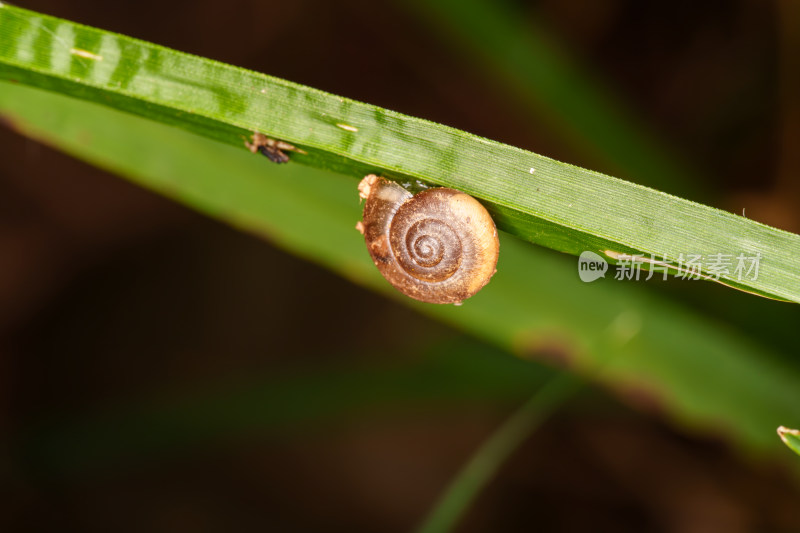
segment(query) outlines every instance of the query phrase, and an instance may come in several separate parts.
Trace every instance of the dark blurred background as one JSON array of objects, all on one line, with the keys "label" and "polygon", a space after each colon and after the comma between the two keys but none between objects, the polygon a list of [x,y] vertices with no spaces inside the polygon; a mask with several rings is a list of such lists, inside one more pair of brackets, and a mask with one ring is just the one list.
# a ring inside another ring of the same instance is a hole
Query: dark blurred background
[{"label": "dark blurred background", "polygon": [[[297,396],[325,388],[325,373],[343,368],[403,368],[437,347],[483,351],[491,357],[509,357],[282,251],[3,128],[0,133],[0,409],[2,498],[0,520],[11,531],[221,531],[261,529],[284,531],[408,531],[417,525],[460,466],[522,399],[435,401],[375,407],[369,394],[349,409],[313,415],[287,400],[287,418],[250,428],[232,423],[233,431],[203,431],[204,418],[226,419],[226,405],[251,401],[257,411],[260,386],[301,382]],[[800,14],[792,1],[690,2],[655,3],[620,0],[593,2],[545,0],[512,4],[522,20],[534,21],[626,103],[670,153],[705,177],[693,199],[701,200],[787,230],[798,233],[798,123],[796,54]],[[448,125],[573,163],[619,175],[610,163],[549,132],[546,124],[520,111],[497,80],[453,47],[446,29],[403,2],[245,1],[31,1],[25,7],[201,55]],[[586,389],[550,420],[516,453],[463,519],[457,531],[800,531],[799,490],[783,464],[744,455],[727,442],[689,435],[652,413],[631,409],[599,390]],[[175,412],[192,415],[190,438],[174,427]],[[122,418],[113,454],[102,443]]]}]

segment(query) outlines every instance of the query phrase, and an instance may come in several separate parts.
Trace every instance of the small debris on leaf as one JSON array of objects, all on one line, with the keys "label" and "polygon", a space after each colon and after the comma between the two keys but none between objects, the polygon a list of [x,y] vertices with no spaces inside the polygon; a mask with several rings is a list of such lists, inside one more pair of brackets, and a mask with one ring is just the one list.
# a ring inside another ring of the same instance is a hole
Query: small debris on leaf
[{"label": "small debris on leaf", "polygon": [[270,138],[263,134],[254,131],[252,138],[252,142],[245,141],[245,146],[253,153],[259,152],[271,161],[275,163],[286,163],[291,159],[284,151],[292,151],[303,154],[308,153],[286,142]]}]

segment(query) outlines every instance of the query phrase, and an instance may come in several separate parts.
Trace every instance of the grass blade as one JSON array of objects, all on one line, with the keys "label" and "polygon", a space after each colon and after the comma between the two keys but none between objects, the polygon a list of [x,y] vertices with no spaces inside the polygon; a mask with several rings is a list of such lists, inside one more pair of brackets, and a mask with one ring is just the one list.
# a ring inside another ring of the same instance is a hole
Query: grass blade
[{"label": "grass blade", "polygon": [[[675,263],[690,255],[701,258],[702,271],[707,275],[716,255],[733,261],[721,276],[726,284],[761,295],[800,303],[800,237],[738,216],[450,128],[224,64],[7,5],[0,6],[0,77],[98,102],[168,124],[178,126],[244,150],[242,138],[254,130],[299,146],[309,154],[294,154],[293,161],[358,177],[372,171],[397,179],[413,178],[466,191],[486,204],[501,229],[531,242],[576,255],[585,250],[606,251],[611,260],[623,254],[642,254]],[[758,273],[736,271],[737,257],[758,259]]]},{"label": "grass blade", "polygon": [[455,478],[417,531],[421,533],[443,533],[451,530],[484,486],[488,484],[505,461],[550,414],[578,388],[578,380],[570,374],[563,374],[550,380],[499,428],[477,451]]},{"label": "grass blade", "polygon": [[780,426],[777,431],[781,439],[791,450],[800,455],[800,430],[795,429],[791,429],[781,426]]}]

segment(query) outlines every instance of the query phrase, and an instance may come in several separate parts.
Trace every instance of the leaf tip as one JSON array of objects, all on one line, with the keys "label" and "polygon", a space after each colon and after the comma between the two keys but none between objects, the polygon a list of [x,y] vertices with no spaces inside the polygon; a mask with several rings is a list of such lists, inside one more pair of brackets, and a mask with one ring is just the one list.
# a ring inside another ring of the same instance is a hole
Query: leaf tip
[{"label": "leaf tip", "polygon": [[795,429],[791,429],[780,425],[777,429],[777,433],[784,443],[789,444],[788,439],[789,435],[800,438],[800,430]]}]

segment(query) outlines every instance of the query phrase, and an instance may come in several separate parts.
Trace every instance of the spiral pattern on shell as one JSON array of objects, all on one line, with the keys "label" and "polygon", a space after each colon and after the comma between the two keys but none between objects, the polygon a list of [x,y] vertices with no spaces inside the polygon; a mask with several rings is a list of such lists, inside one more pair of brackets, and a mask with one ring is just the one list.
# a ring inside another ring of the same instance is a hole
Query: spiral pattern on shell
[{"label": "spiral pattern on shell", "polygon": [[413,222],[409,221],[411,217],[406,216],[402,207],[393,220],[390,231],[390,240],[395,256],[402,269],[416,278],[430,282],[442,281],[452,276],[458,269],[461,262],[463,252],[460,238],[456,229],[452,228],[447,221],[434,218],[426,218]]},{"label": "spiral pattern on shell", "polygon": [[474,294],[486,284],[494,273],[499,250],[496,228],[488,212],[474,198],[453,189],[445,188],[428,189],[414,196],[397,184],[374,175],[363,178],[359,188],[362,198],[366,199],[363,221],[357,226],[363,233],[372,259],[385,278],[403,293],[418,300],[433,303],[458,303]]}]

